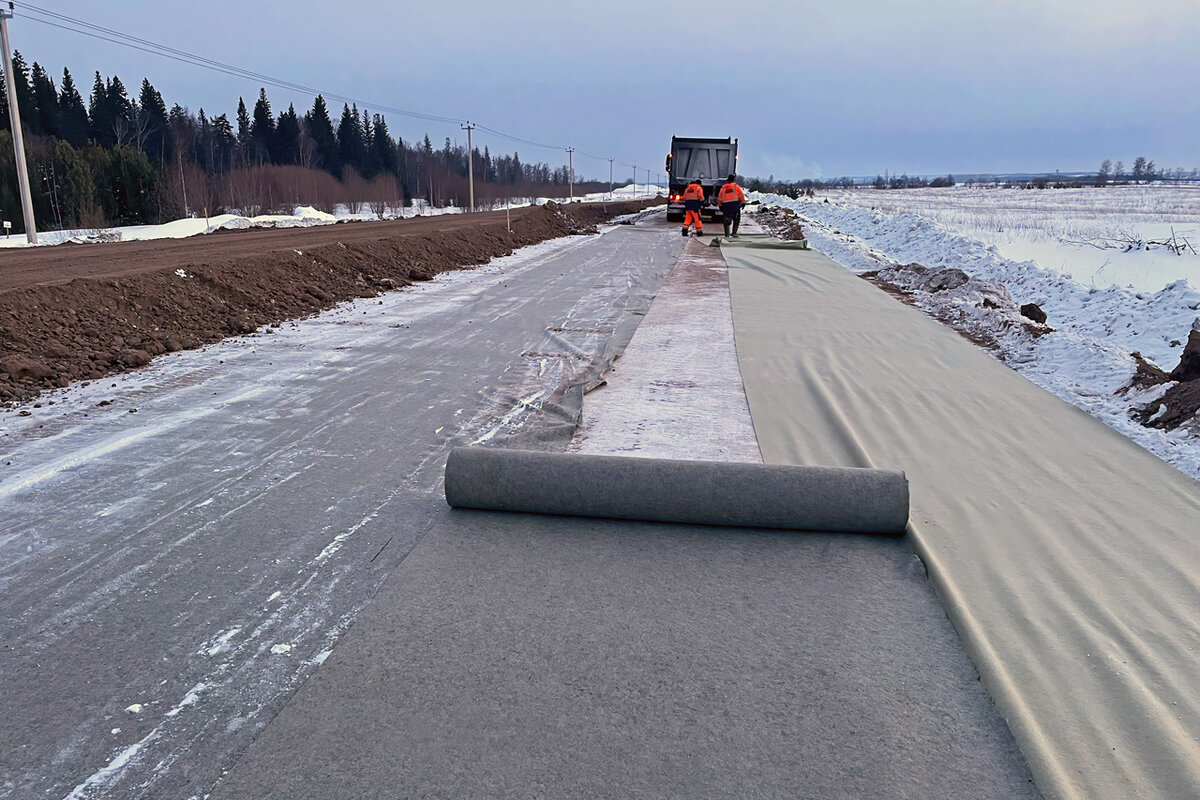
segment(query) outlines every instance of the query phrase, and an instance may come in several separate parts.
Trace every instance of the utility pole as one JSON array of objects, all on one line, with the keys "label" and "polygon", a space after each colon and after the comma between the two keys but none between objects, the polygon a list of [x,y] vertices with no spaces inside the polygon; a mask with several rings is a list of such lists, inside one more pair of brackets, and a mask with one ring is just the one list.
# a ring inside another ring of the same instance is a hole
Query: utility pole
[{"label": "utility pole", "polygon": [[610,184],[609,199],[612,200],[613,188],[613,157],[609,157],[608,160],[610,164]]},{"label": "utility pole", "polygon": [[468,141],[468,164],[470,212],[473,213],[476,209],[474,195],[473,170],[473,161],[472,132],[476,126],[469,122],[459,126],[467,131]]},{"label": "utility pole", "polygon": [[12,67],[7,22],[13,15],[14,2],[9,2],[6,9],[0,7],[0,49],[2,53],[5,83],[14,148],[16,169],[28,244],[37,245],[38,240],[33,210],[23,138]]},{"label": "utility pole", "polygon": [[636,197],[637,193],[637,168],[636,164],[633,167],[633,188],[634,194]]},{"label": "utility pole", "polygon": [[569,158],[569,174],[568,172],[569,183],[570,201],[573,202],[573,156],[574,148],[572,147],[565,148]]}]

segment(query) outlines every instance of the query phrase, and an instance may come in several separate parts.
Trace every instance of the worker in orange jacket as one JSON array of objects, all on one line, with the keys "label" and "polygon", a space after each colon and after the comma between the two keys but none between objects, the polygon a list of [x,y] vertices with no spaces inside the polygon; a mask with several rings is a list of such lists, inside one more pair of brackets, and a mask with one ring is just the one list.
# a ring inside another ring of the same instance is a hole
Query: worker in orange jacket
[{"label": "worker in orange jacket", "polygon": [[705,197],[704,190],[698,179],[692,179],[683,194],[683,198],[685,206],[685,219],[681,235],[688,236],[690,225],[695,224],[696,236],[703,236],[703,226],[700,213]]},{"label": "worker in orange jacket", "polygon": [[731,225],[732,227],[732,236],[736,238],[740,222],[741,209],[746,203],[746,196],[743,190],[736,182],[735,174],[730,174],[725,184],[720,187],[717,200],[722,212],[723,218],[724,232],[726,237],[731,236]]}]

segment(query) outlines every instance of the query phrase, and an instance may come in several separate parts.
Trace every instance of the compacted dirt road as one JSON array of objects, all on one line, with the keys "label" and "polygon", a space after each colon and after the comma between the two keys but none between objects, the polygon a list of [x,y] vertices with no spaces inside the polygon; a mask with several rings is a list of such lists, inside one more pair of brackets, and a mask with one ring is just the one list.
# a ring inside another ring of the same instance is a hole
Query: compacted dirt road
[{"label": "compacted dirt road", "polygon": [[596,223],[642,209],[656,201],[624,203],[555,205],[516,209],[508,218],[504,212],[443,216],[374,223],[351,223],[305,228],[232,231],[179,240],[45,247],[0,252],[0,401],[29,401],[41,390],[141,366],[163,352],[195,348],[230,335],[248,333],[266,324],[310,314],[343,300],[388,291],[447,270],[477,265],[521,247],[554,237],[591,231]]}]

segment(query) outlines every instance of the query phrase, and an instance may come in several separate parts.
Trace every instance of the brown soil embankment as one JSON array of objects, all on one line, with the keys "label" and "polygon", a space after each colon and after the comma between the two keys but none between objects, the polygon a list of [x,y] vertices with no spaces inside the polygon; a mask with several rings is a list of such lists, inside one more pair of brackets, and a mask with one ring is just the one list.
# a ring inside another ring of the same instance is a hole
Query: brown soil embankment
[{"label": "brown soil embankment", "polygon": [[342,224],[300,229],[234,231],[180,240],[31,248],[0,253],[0,401],[27,401],[40,391],[141,366],[163,352],[194,348],[271,323],[309,315],[347,299],[374,295],[433,277],[440,272],[478,265],[522,247],[556,237],[591,231],[597,223],[646,208],[656,200],[623,203],[554,205],[519,209],[511,213],[511,231],[504,212],[436,217],[391,222]]}]

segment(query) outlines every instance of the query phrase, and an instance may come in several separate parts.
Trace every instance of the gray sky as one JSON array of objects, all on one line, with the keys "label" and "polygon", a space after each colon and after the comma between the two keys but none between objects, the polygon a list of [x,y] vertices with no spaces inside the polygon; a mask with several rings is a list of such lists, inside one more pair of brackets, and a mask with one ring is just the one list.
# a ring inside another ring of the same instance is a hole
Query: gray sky
[{"label": "gray sky", "polygon": [[[377,104],[477,122],[520,138],[576,148],[576,173],[607,179],[609,163],[582,156],[584,152],[661,171],[671,134],[735,136],[741,140],[740,173],[791,178],[847,175],[1094,170],[1104,157],[1127,162],[1142,154],[1162,167],[1200,167],[1200,3],[1188,0],[926,0],[750,0],[746,2],[616,0],[600,3],[547,0],[479,1],[346,0],[342,2],[230,0],[183,3],[170,0],[40,0],[34,5],[268,75]],[[96,71],[119,75],[133,93],[147,76],[168,102],[233,115],[239,95],[251,106],[260,85],[39,24],[20,9],[10,28],[14,47],[56,77],[68,66],[86,99]],[[565,153],[476,132],[476,145],[501,152],[519,151],[523,160],[565,163]],[[387,115],[393,136],[465,139],[457,126]],[[266,87],[276,113],[293,101],[301,114],[311,106],[312,95]],[[632,174],[618,163],[616,178]]]}]

